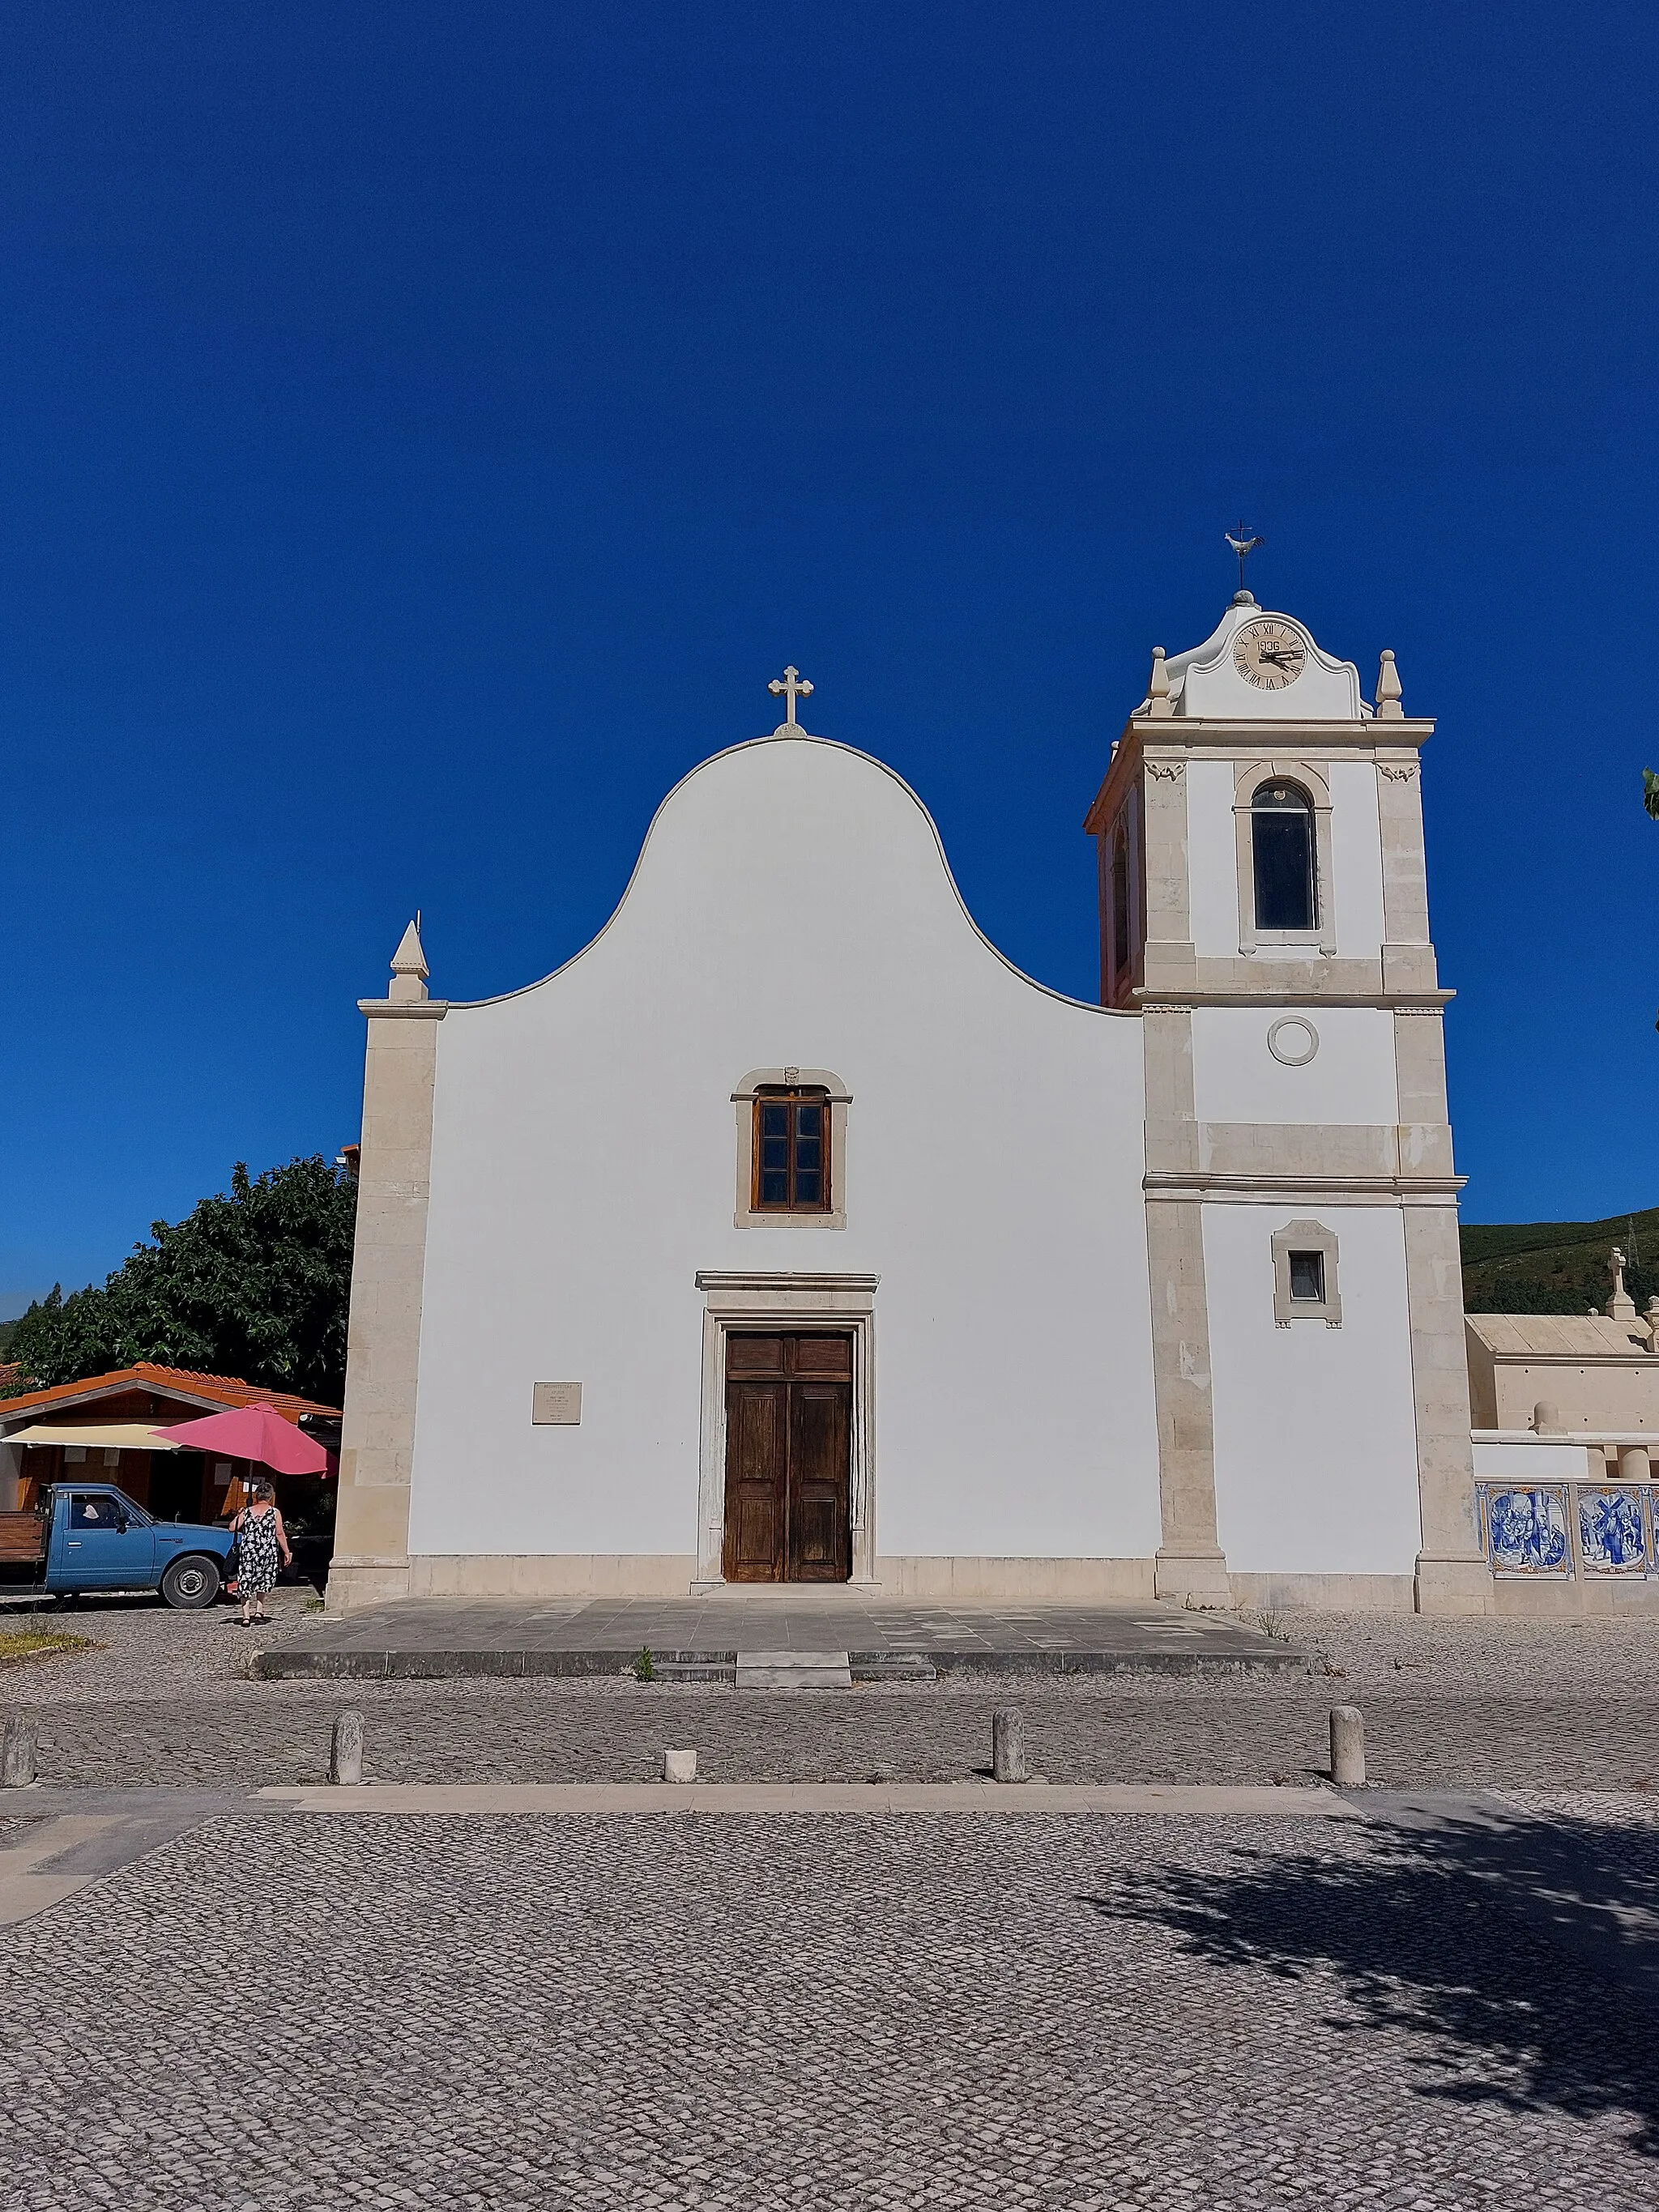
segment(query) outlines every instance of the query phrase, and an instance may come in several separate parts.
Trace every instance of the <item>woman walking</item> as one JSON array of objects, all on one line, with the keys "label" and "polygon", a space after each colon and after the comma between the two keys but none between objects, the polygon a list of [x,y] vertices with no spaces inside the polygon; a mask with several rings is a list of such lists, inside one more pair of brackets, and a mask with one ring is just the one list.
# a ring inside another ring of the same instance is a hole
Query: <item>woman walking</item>
[{"label": "woman walking", "polygon": [[244,1627],[270,1620],[264,1607],[264,1595],[276,1585],[279,1550],[284,1565],[291,1564],[291,1552],[281,1515],[275,1503],[273,1485],[267,1480],[257,1477],[251,1485],[251,1502],[238,1514],[231,1527],[237,1538],[237,1586],[241,1602],[241,1624]]}]

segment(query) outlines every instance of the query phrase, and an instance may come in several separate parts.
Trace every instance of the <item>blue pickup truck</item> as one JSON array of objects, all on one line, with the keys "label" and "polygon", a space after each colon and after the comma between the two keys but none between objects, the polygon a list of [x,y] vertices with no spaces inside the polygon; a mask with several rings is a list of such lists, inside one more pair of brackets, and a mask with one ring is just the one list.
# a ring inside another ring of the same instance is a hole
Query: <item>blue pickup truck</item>
[{"label": "blue pickup truck", "polygon": [[94,1591],[157,1590],[170,1607],[195,1610],[212,1606],[231,1574],[235,1540],[228,1528],[157,1520],[114,1486],[81,1482],[55,1486],[46,1492],[39,1510],[0,1514],[0,1593],[65,1595]]}]

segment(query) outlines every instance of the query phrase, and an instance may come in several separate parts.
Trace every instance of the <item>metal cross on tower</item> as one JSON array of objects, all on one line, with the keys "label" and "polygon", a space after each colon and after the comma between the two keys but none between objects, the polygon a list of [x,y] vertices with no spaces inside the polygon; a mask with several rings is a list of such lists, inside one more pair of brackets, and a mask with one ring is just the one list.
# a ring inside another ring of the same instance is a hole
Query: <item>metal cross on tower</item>
[{"label": "metal cross on tower", "polygon": [[786,666],[782,678],[772,680],[768,686],[771,695],[786,696],[786,727],[797,727],[796,699],[811,696],[814,688],[811,682],[801,678],[794,665]]},{"label": "metal cross on tower", "polygon": [[1259,535],[1247,535],[1245,524],[1241,520],[1237,526],[1237,535],[1224,532],[1224,538],[1238,558],[1241,593],[1246,590],[1246,562],[1250,553],[1265,544],[1265,538]]}]

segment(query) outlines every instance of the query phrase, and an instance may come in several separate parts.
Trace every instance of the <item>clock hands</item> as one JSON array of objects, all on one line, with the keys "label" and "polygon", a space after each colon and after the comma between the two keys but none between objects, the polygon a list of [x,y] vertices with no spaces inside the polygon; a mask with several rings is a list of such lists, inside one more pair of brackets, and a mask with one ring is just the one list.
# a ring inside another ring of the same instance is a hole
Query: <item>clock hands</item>
[{"label": "clock hands", "polygon": [[1279,688],[1297,678],[1305,666],[1308,647],[1288,627],[1277,618],[1260,619],[1244,625],[1236,633],[1233,647],[1236,665],[1247,680],[1262,688]]}]

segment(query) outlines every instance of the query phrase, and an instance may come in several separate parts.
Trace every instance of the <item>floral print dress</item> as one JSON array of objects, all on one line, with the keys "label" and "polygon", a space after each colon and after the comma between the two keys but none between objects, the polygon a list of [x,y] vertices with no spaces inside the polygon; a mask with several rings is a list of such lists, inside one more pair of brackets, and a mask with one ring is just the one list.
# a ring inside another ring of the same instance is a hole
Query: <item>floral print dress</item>
[{"label": "floral print dress", "polygon": [[257,1511],[250,1508],[244,1511],[238,1528],[237,1594],[244,1601],[262,1600],[276,1583],[278,1553],[276,1510]]}]

